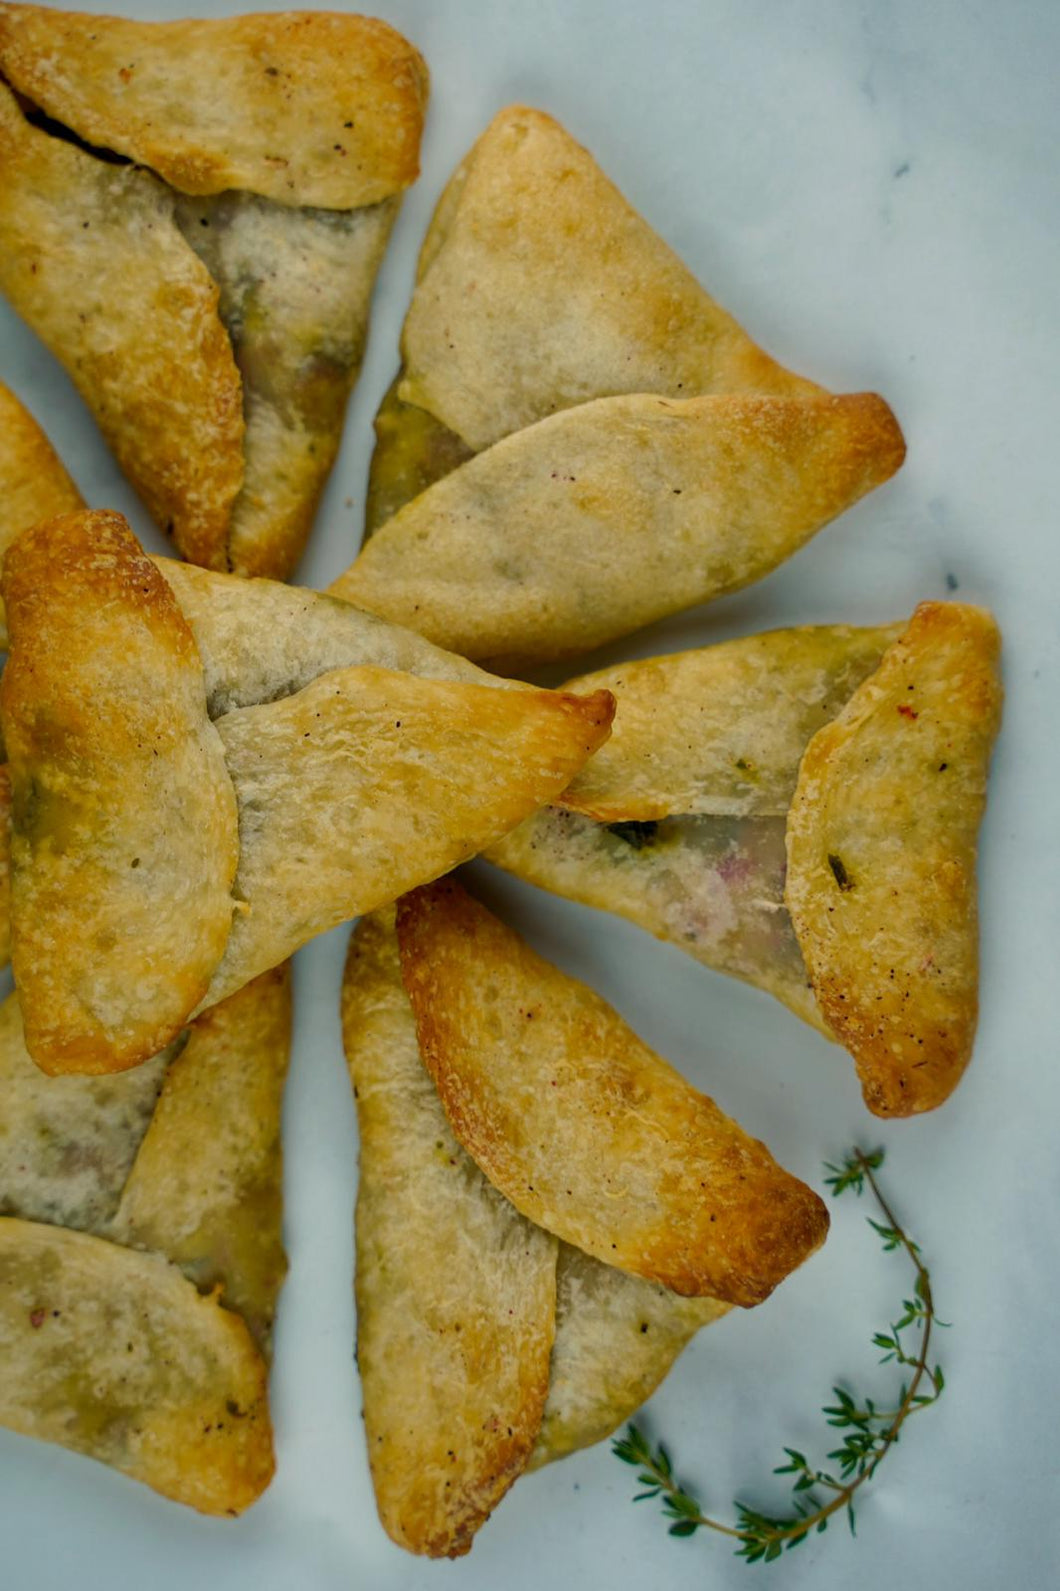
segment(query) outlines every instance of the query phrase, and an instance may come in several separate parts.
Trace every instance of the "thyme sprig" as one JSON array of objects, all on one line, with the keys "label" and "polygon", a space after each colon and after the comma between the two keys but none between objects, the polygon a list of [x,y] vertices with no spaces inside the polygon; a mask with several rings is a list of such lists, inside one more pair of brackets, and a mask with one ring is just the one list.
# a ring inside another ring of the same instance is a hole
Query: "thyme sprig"
[{"label": "thyme sprig", "polygon": [[787,1461],[774,1469],[773,1474],[792,1476],[792,1497],[786,1512],[768,1514],[737,1500],[733,1504],[735,1523],[728,1524],[708,1516],[700,1499],[675,1479],[671,1455],[662,1443],[653,1445],[637,1425],[630,1424],[625,1435],[611,1444],[618,1459],[636,1467],[641,1488],[633,1500],[659,1499],[671,1536],[688,1537],[705,1528],[735,1540],[735,1554],[750,1563],[774,1561],[815,1533],[824,1533],[834,1515],[845,1513],[852,1535],[856,1530],[855,1495],[875,1474],[887,1453],[898,1442],[906,1419],[938,1401],[946,1385],[941,1366],[928,1366],[933,1329],[946,1325],[935,1316],[929,1273],[917,1245],[902,1228],[881,1191],[875,1175],[884,1162],[884,1149],[866,1152],[856,1148],[838,1165],[826,1164],[826,1183],[836,1197],[852,1190],[859,1198],[868,1186],[883,1216],[883,1221],[867,1218],[886,1252],[904,1251],[914,1270],[913,1296],[903,1299],[900,1317],[871,1339],[881,1354],[880,1363],[894,1363],[907,1369],[891,1408],[879,1409],[871,1398],[856,1396],[842,1386],[832,1387],[834,1402],[822,1408],[828,1426],[844,1432],[840,1445],[827,1453],[832,1469],[819,1468],[793,1447],[783,1449]]}]

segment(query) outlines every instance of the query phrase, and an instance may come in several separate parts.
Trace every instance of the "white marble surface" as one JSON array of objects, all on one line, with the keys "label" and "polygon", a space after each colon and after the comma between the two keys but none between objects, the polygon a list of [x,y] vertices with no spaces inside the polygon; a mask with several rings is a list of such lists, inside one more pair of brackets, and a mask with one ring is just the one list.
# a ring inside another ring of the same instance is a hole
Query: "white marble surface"
[{"label": "white marble surface", "polygon": [[[299,956],[296,1053],[286,1119],[288,1236],[293,1266],[281,1309],[274,1391],[280,1471],[267,1497],[239,1523],[204,1522],[98,1466],[0,1432],[0,1519],[5,1587],[91,1591],[143,1582],[156,1591],[209,1583],[214,1591],[394,1591],[398,1588],[737,1587],[763,1571],[790,1591],[959,1585],[965,1591],[1053,1585],[1060,1544],[1056,1447],[1060,1179],[1055,1144],[1060,1101],[1054,1015],[1060,912],[1057,887],[1058,530],[1055,503],[1060,235],[1057,170],[1060,13],[1046,0],[992,6],[936,1],[600,0],[385,0],[378,10],[421,46],[434,73],[423,177],[406,204],[379,287],[370,349],[341,460],[301,579],[320,584],[345,566],[357,546],[372,414],[392,371],[418,243],[444,177],[496,108],[518,98],[558,114],[752,334],[786,362],[836,389],[877,388],[891,401],[907,432],[910,456],[901,476],[755,589],[636,638],[627,651],[645,653],[796,621],[887,620],[948,591],[992,605],[1004,627],[1007,707],[982,843],[983,1014],[975,1062],[954,1100],[934,1117],[880,1127],[864,1114],[848,1061],[763,996],[711,975],[629,927],[488,876],[487,889],[556,961],[593,981],[650,1040],[807,1179],[852,1141],[888,1145],[887,1182],[931,1259],[940,1311],[954,1325],[938,1344],[950,1384],[942,1406],[912,1426],[864,1501],[856,1542],[838,1527],[770,1571],[745,1569],[718,1539],[669,1540],[649,1504],[630,1506],[631,1474],[601,1448],[518,1483],[463,1563],[428,1566],[392,1549],[374,1520],[352,1364],[351,1235],[356,1129],[339,1047],[336,1001],[345,930]],[[880,1377],[868,1339],[906,1288],[905,1272],[878,1253],[856,1206],[838,1205],[828,1248],[756,1313],[730,1317],[699,1339],[651,1406],[650,1421],[712,1504],[783,1498],[766,1482],[783,1442],[817,1452],[821,1404],[837,1376]],[[0,309],[0,374],[36,408],[92,502],[124,508],[149,544],[159,544],[59,368],[5,310]],[[110,7],[172,17],[182,4]]]}]

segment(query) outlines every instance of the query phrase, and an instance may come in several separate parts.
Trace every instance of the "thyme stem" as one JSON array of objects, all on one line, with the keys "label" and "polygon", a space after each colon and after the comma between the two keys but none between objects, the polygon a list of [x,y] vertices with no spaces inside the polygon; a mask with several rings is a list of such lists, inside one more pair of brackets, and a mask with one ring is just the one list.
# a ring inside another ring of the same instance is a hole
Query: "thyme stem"
[{"label": "thyme stem", "polygon": [[[737,1524],[727,1524],[706,1514],[696,1497],[677,1482],[667,1449],[660,1444],[653,1448],[639,1428],[631,1423],[625,1436],[612,1442],[615,1455],[638,1468],[642,1490],[635,1499],[659,1498],[672,1535],[689,1536],[704,1528],[738,1541],[737,1555],[749,1562],[772,1561],[807,1538],[811,1531],[823,1532],[833,1516],[845,1509],[853,1533],[855,1526],[854,1497],[875,1474],[908,1418],[938,1400],[945,1384],[940,1367],[929,1368],[929,1352],[936,1318],[929,1274],[916,1245],[899,1223],[874,1174],[884,1162],[883,1149],[867,1153],[856,1147],[839,1167],[828,1165],[829,1182],[835,1197],[852,1188],[859,1197],[867,1184],[887,1224],[869,1220],[887,1252],[903,1248],[915,1271],[914,1298],[904,1300],[904,1315],[887,1333],[875,1333],[873,1342],[885,1350],[884,1359],[912,1367],[911,1379],[903,1385],[895,1407],[881,1412],[870,1398],[858,1403],[840,1387],[833,1388],[837,1403],[823,1409],[829,1425],[847,1430],[842,1446],[827,1456],[840,1462],[840,1478],[810,1464],[798,1450],[784,1449],[788,1460],[773,1473],[794,1475],[793,1513],[780,1517],[770,1516],[736,1500]],[[905,1352],[900,1332],[914,1325],[920,1333],[918,1351],[914,1358]],[[833,1493],[827,1502],[820,1501],[812,1494],[815,1486]],[[932,1390],[922,1391],[926,1379]]]}]

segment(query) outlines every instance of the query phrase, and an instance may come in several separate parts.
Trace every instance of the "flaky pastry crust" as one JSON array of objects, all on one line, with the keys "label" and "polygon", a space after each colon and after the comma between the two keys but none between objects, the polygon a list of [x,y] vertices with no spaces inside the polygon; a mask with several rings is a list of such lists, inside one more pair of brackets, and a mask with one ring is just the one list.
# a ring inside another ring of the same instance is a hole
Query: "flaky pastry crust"
[{"label": "flaky pastry crust", "polygon": [[94,1236],[11,1217],[0,1219],[0,1337],[4,1345],[4,1372],[0,1380],[0,1424],[25,1435],[56,1442],[107,1463],[173,1499],[210,1514],[237,1514],[255,1500],[271,1479],[274,1463],[264,1364],[242,1319],[219,1306],[216,1297],[202,1297],[178,1269],[159,1256],[140,1254]]},{"label": "flaky pastry crust", "polygon": [[532,1470],[604,1439],[635,1414],[655,1390],[694,1335],[726,1314],[731,1306],[709,1297],[687,1299],[656,1283],[626,1274],[564,1243],[560,1244],[557,1268],[556,1334],[550,1366],[549,1393],[538,1439],[528,1467]]},{"label": "flaky pastry crust", "polygon": [[416,174],[427,86],[426,70],[415,50],[382,22],[339,14],[311,12],[164,23],[145,23],[0,3],[0,77],[0,137],[4,180],[0,216],[0,287],[71,373],[127,474],[182,555],[206,567],[285,577],[298,561],[340,443],[347,402],[363,353],[372,287],[403,191]]},{"label": "flaky pastry crust", "polygon": [[94,510],[41,523],[20,537],[4,558],[2,582],[12,649],[0,686],[0,722],[8,752],[12,792],[12,963],[22,1002],[27,1048],[48,1072],[105,1072],[129,1067],[155,1054],[177,1034],[207,988],[229,937],[238,849],[236,802],[220,739],[207,714],[202,669],[192,634],[169,588],[118,514]]},{"label": "flaky pastry crust", "polygon": [[420,1049],[457,1137],[497,1188],[528,1218],[600,1260],[686,1295],[711,1297],[749,1307],[759,1302],[825,1239],[828,1215],[817,1195],[778,1166],[763,1145],[753,1140],[637,1037],[598,995],[546,962],[451,880],[417,890],[398,902],[397,923],[403,978],[415,1013]]},{"label": "flaky pastry crust", "polygon": [[564,792],[560,805],[601,822],[650,821],[686,814],[738,817],[786,816],[794,793],[800,760],[812,735],[836,716],[858,686],[877,668],[887,647],[903,632],[904,624],[877,627],[811,626],[770,631],[680,653],[621,663],[570,679],[564,688],[578,693],[608,688],[617,700],[612,736]]},{"label": "flaky pastry crust", "polygon": [[243,1318],[264,1355],[268,1356],[277,1298],[288,1267],[282,1239],[282,1197],[281,1110],[290,1052],[292,1011],[289,963],[262,975],[195,1020],[180,1053],[168,1065],[158,1100],[126,1181],[108,1235],[127,1246],[165,1253],[204,1293],[220,1289],[225,1305]]},{"label": "flaky pastry crust", "polygon": [[32,5],[0,4],[0,71],[10,84],[92,145],[120,153],[185,193],[210,195],[234,188],[260,194],[284,204],[343,210],[374,204],[406,188],[418,174],[419,143],[428,85],[427,67],[416,50],[386,23],[362,16],[310,11],[157,22],[85,14]]},{"label": "flaky pastry crust", "polygon": [[478,684],[422,678],[367,666],[331,671],[290,697],[226,715],[216,722],[239,806],[240,856],[234,890],[242,906],[203,1005],[214,1004],[321,932],[391,901],[416,883],[439,876],[477,853],[561,791],[608,734],[614,704],[607,692],[579,698],[548,691],[502,691]]},{"label": "flaky pastry crust", "polygon": [[7,87],[0,85],[0,287],[20,314],[66,366],[122,466],[159,524],[172,534],[184,556],[209,566],[226,567],[228,522],[242,483],[244,426],[240,376],[218,310],[219,288],[176,226],[171,193],[145,170],[110,164],[29,124]]},{"label": "flaky pastry crust", "polygon": [[392,907],[361,920],[351,940],[342,994],[343,1037],[359,1116],[360,1162],[356,1216],[357,1358],[363,1392],[366,1439],[379,1516],[391,1539],[412,1552],[454,1557],[469,1551],[475,1533],[526,1465],[539,1432],[548,1386],[556,1310],[556,1239],[522,1217],[487,1181],[454,1138],[433,1085],[420,1059],[414,1019],[401,979]]},{"label": "flaky pastry crust", "polygon": [[788,873],[785,896],[819,1005],[830,1027],[855,1058],[867,1105],[878,1115],[903,1116],[937,1107],[951,1094],[970,1058],[978,1012],[977,839],[985,804],[987,768],[1000,721],[999,632],[989,613],[963,604],[930,602],[919,606],[906,630],[836,718],[813,737],[803,758],[787,827]]},{"label": "flaky pastry crust", "polygon": [[419,278],[403,333],[404,374],[399,397],[431,413],[477,451],[552,412],[611,393],[653,393],[674,398],[712,392],[807,394],[817,389],[769,359],[712,298],[599,169],[592,156],[549,116],[520,105],[502,110],[466,158],[443,195],[422,249]]},{"label": "flaky pastry crust", "polygon": [[[254,1500],[272,1476],[271,1436],[265,1386],[271,1318],[285,1267],[281,1233],[280,1102],[289,1049],[289,981],[284,968],[256,982],[199,1021],[172,1046],[140,1067],[114,1075],[47,1077],[26,1051],[17,994],[0,1005],[0,1215],[19,1218],[0,1227],[18,1235],[17,1253],[6,1273],[0,1234],[0,1315],[0,1386],[25,1374],[16,1396],[0,1397],[0,1422],[18,1431],[61,1443],[125,1470],[174,1499],[212,1513],[235,1513]],[[65,1243],[75,1231],[110,1240],[86,1247]],[[37,1301],[20,1310],[30,1283]],[[38,1332],[45,1333],[46,1352],[34,1351]]]},{"label": "flaky pastry crust", "polygon": [[552,661],[605,644],[662,617],[740,588],[764,576],[805,544],[824,525],[894,473],[904,459],[904,441],[888,406],[876,396],[707,396],[680,401],[638,393],[587,402],[517,431],[450,473],[402,509],[367,542],[358,559],[330,588],[334,594],[422,633],[439,645],[503,669]]}]

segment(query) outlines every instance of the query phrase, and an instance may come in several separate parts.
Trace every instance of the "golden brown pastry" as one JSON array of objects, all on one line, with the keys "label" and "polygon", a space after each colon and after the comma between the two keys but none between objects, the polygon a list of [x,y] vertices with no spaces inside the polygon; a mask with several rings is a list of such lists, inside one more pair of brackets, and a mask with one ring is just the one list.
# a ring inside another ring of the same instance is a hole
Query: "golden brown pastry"
[{"label": "golden brown pastry", "polygon": [[641,394],[586,402],[516,431],[447,475],[394,515],[367,543],[357,561],[330,588],[333,594],[420,632],[438,644],[500,668],[548,662],[592,649],[672,613],[738,589],[774,569],[838,514],[895,472],[905,455],[902,436],[886,403],[870,394],[838,398],[811,393],[797,396],[718,395],[677,400]]},{"label": "golden brown pastry", "polygon": [[154,560],[171,588],[196,640],[204,670],[208,705],[212,719],[238,708],[260,705],[297,692],[328,671],[359,665],[370,665],[431,679],[458,680],[516,689],[518,683],[493,676],[458,655],[441,650],[417,634],[357,609],[348,603],[304,588],[263,579],[252,580],[217,573],[166,558]]},{"label": "golden brown pastry", "polygon": [[565,786],[608,733],[613,703],[605,692],[582,698],[545,691],[516,692],[365,667],[331,671],[291,697],[227,714],[217,722],[240,813],[240,859],[233,890],[239,903],[227,945],[203,1003],[214,1004],[318,934],[391,901],[425,878],[434,878],[471,858]]},{"label": "golden brown pastry", "polygon": [[348,394],[360,366],[373,280],[403,191],[416,177],[428,75],[417,51],[385,24],[361,17],[309,12],[153,24],[6,3],[0,6],[0,72],[13,92],[0,86],[0,288],[68,368],[130,479],[185,558],[215,568],[285,576],[298,559],[338,447]]},{"label": "golden brown pastry", "polygon": [[266,1387],[269,1328],[285,1266],[281,1236],[280,1110],[289,1049],[289,986],[282,970],[261,980],[194,1025],[181,1041],[140,1068],[110,1077],[48,1077],[30,1060],[15,994],[0,1007],[0,1081],[5,1103],[0,1128],[0,1357],[0,1422],[25,1434],[56,1441],[109,1463],[173,1498],[210,1513],[237,1513],[259,1496],[274,1472]]},{"label": "golden brown pastry", "polygon": [[828,1212],[813,1192],[779,1167],[766,1151],[644,1044],[597,994],[547,963],[451,880],[417,890],[397,903],[397,927],[402,973],[416,1019],[419,1046],[456,1136],[497,1188],[528,1218],[604,1262],[692,1297],[705,1295],[746,1306],[757,1304],[824,1240]]},{"label": "golden brown pastry", "polygon": [[904,624],[874,627],[810,626],[765,632],[681,653],[617,664],[576,678],[570,688],[611,690],[618,702],[612,736],[574,780],[559,804],[602,822],[660,820],[685,813],[740,818],[785,815],[790,807],[801,757],[812,734],[833,719],[859,685],[876,669],[887,647],[901,635]]},{"label": "golden brown pastry", "polygon": [[360,1168],[356,1222],[358,1351],[369,1458],[381,1521],[398,1545],[433,1556],[461,1554],[518,1474],[608,1435],[647,1398],[694,1331],[724,1313],[727,1306],[710,1299],[687,1299],[623,1273],[568,1247],[522,1216],[489,1182],[456,1140],[421,1058],[412,1008],[403,984],[392,907],[361,920],[351,939],[343,986],[343,1033],[360,1125]]},{"label": "golden brown pastry", "polygon": [[379,415],[368,519],[370,531],[466,457],[562,409],[614,394],[647,394],[678,399],[718,392],[807,396],[820,390],[772,361],[709,295],[600,170],[592,156],[551,117],[520,105],[502,109],[454,174],[442,196],[421,250],[417,284],[402,336],[402,371]]},{"label": "golden brown pastry", "polygon": [[39,1065],[52,1072],[107,1072],[144,1060],[172,1040],[203,996],[228,940],[239,846],[236,802],[219,735],[207,716],[202,670],[194,640],[168,585],[140,549],[120,515],[95,511],[44,521],[21,536],[4,559],[2,585],[12,649],[0,686],[0,718],[9,759],[12,794],[12,965],[21,995],[28,1047]]},{"label": "golden brown pastry", "polygon": [[33,1062],[26,1049],[19,1000],[13,992],[0,1006],[0,1091],[5,1105],[0,1116],[0,1213],[108,1236],[123,1190],[153,1115],[170,1062],[186,1043],[186,1034],[141,1066],[118,1075],[49,1077]]},{"label": "golden brown pastry", "polygon": [[556,1239],[525,1219],[488,1183],[454,1138],[420,1057],[412,1013],[402,985],[392,908],[361,921],[351,941],[343,989],[343,1033],[360,1126],[360,1167],[356,1214],[357,1360],[362,1384],[366,1440],[380,1519],[392,1539],[412,1552],[454,1557],[469,1551],[474,1534],[527,1463],[536,1441],[546,1397],[556,1309]]},{"label": "golden brown pastry", "polygon": [[[110,1231],[117,1242],[164,1253],[205,1293],[221,1287],[226,1305],[244,1319],[263,1353],[268,1356],[277,1297],[288,1267],[282,1241],[281,1109],[291,1043],[291,996],[289,963],[263,974],[195,1021],[179,1054],[168,1064],[159,1098],[127,1180]],[[66,1085],[84,1080],[62,1079]]]},{"label": "golden brown pastry", "polygon": [[[142,1061],[175,1036],[187,1019],[281,962],[311,936],[380,904],[463,861],[559,793],[608,734],[613,701],[605,692],[581,699],[529,688],[500,690],[470,666],[321,597],[299,598],[270,584],[196,575],[184,586],[197,594],[196,626],[211,643],[211,675],[219,705],[260,694],[268,699],[209,720],[203,665],[171,584],[143,554],[120,515],[90,511],[41,524],[22,537],[7,557],[3,580],[12,630],[12,654],[0,694],[0,715],[10,752],[13,794],[13,956],[31,1054],[51,1072],[113,1071]],[[406,659],[421,675],[371,666],[329,667],[338,656]],[[308,607],[316,616],[306,628],[314,651],[298,651],[290,629]],[[276,619],[246,684],[239,683],[239,664]],[[206,617],[211,580],[221,589],[212,622]]]},{"label": "golden brown pastry", "polygon": [[[1000,705],[996,628],[988,616],[960,605],[929,603],[907,625],[862,630],[828,627],[772,632],[684,654],[615,666],[570,682],[568,689],[608,688],[618,700],[614,736],[564,794],[562,805],[541,811],[491,849],[490,859],[530,881],[589,905],[618,912],[709,965],[765,988],[855,1055],[869,1106],[879,1114],[905,1114],[940,1103],[956,1083],[971,1052],[976,1006],[975,843]],[[855,901],[853,854],[866,887]]]},{"label": "golden brown pastry", "polygon": [[274,1468],[264,1365],[241,1318],[221,1307],[216,1296],[205,1297],[162,1256],[141,1254],[90,1235],[12,1218],[0,1218],[0,1333],[4,1372],[0,1382],[0,1424],[21,1434],[61,1444],[111,1465],[168,1497],[210,1514],[237,1514],[252,1503],[267,1486]]},{"label": "golden brown pastry", "polygon": [[948,1097],[970,1059],[978,1013],[977,836],[985,804],[988,763],[1000,722],[999,635],[994,619],[982,609],[954,603],[922,603],[905,631],[835,719],[816,733],[803,757],[787,826],[788,871],[785,895],[819,1007],[832,1031],[854,1056],[867,1104],[879,1115],[905,1115],[934,1108]]},{"label": "golden brown pastry", "polygon": [[606,1438],[633,1416],[659,1385],[696,1332],[724,1316],[731,1306],[711,1297],[683,1297],[664,1287],[608,1266],[566,1243],[560,1243],[557,1268],[556,1332],[549,1372],[549,1391],[539,1435],[527,1469],[535,1469]]},{"label": "golden brown pastry", "polygon": [[[0,560],[7,548],[23,530],[37,521],[78,509],[83,505],[80,494],[40,426],[9,389],[0,381]],[[0,648],[7,647],[6,620],[0,603]]]}]

